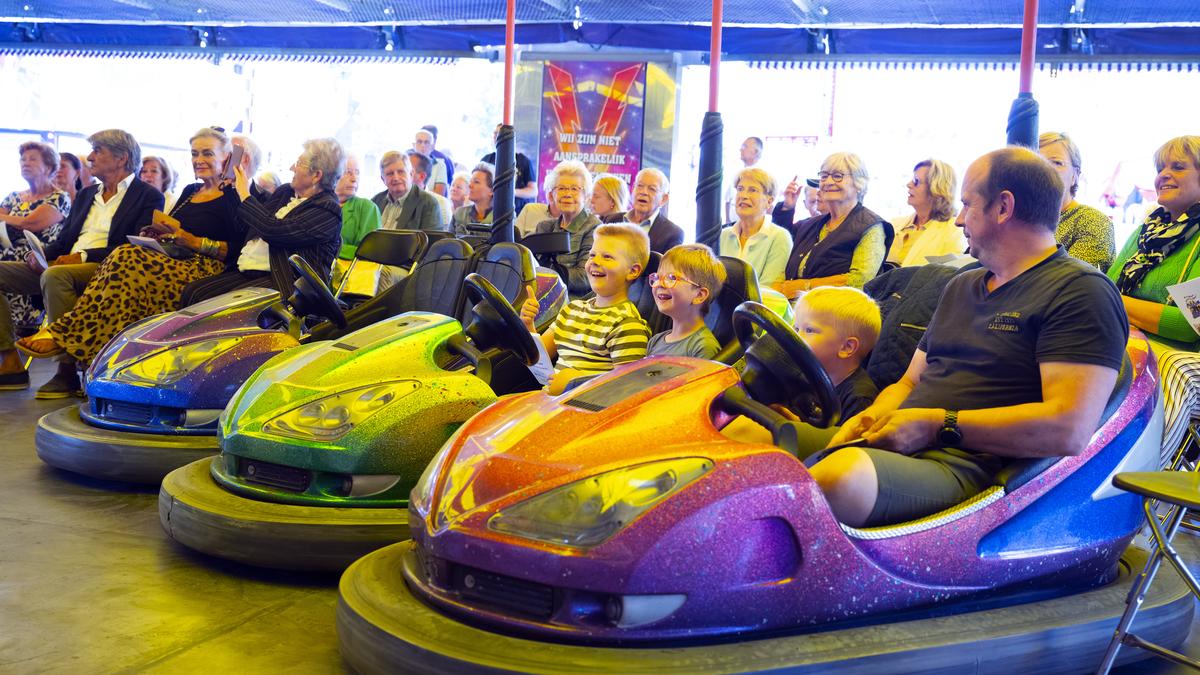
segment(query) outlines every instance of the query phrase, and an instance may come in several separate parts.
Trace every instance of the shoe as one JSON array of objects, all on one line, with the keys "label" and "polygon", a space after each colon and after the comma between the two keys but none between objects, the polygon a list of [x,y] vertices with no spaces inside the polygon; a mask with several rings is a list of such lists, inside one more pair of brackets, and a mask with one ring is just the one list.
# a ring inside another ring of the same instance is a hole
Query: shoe
[{"label": "shoe", "polygon": [[34,396],[36,400],[48,400],[63,399],[83,395],[81,384],[78,376],[74,374],[65,374],[60,372],[39,388]]},{"label": "shoe", "polygon": [[56,343],[48,328],[43,328],[34,335],[18,340],[15,346],[20,353],[31,358],[49,358],[65,353],[65,349]]},{"label": "shoe", "polygon": [[28,389],[30,381],[28,371],[20,371],[0,374],[0,391],[12,391]]}]

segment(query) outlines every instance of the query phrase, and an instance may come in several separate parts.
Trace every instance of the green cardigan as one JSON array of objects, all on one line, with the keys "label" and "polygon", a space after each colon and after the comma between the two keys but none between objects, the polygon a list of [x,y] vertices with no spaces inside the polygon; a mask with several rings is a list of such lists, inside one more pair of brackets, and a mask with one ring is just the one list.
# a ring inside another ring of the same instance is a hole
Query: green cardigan
[{"label": "green cardigan", "polygon": [[346,201],[342,206],[342,214],[341,245],[339,253],[339,258],[347,260],[353,259],[359,245],[368,233],[381,228],[381,216],[379,210],[371,200],[355,196]]},{"label": "green cardigan", "polygon": [[[1169,302],[1168,287],[1200,276],[1200,235],[1195,235],[1191,240],[1176,250],[1159,265],[1149,271],[1135,290],[1128,295],[1135,298],[1162,304],[1157,337],[1175,348],[1194,350],[1200,346],[1200,338],[1188,323],[1180,309]],[[1117,255],[1107,274],[1115,282],[1119,277],[1125,262],[1137,252],[1137,239],[1141,232],[1141,227],[1135,230]]]}]

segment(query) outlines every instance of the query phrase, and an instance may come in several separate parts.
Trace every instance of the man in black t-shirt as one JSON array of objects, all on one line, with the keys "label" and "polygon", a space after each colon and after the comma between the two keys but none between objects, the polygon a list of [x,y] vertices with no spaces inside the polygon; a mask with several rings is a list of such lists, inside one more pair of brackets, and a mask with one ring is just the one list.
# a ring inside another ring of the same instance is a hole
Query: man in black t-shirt
[{"label": "man in black t-shirt", "polygon": [[950,282],[902,380],[884,390],[870,407],[847,421],[829,445],[840,445],[863,437],[863,446],[836,451],[811,469],[839,520],[853,526],[890,524],[928,515],[961,502],[992,485],[996,471],[1011,458],[1076,455],[1084,449],[1098,425],[1123,359],[1129,329],[1119,294],[1111,282],[1093,268],[1067,255],[1055,242],[1062,185],[1053,168],[1037,155],[1023,148],[1005,148],[976,159],[965,174],[959,223],[983,268],[962,273]]}]

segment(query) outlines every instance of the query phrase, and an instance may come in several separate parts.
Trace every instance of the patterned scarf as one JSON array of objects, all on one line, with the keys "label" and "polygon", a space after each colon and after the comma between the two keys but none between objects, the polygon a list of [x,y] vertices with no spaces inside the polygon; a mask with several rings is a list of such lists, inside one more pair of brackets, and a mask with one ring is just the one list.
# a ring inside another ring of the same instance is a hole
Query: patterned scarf
[{"label": "patterned scarf", "polygon": [[1163,207],[1158,208],[1148,216],[1142,227],[1137,243],[1137,252],[1124,263],[1117,282],[1117,286],[1123,295],[1128,295],[1139,286],[1146,274],[1188,241],[1200,230],[1200,202],[1190,208],[1177,219],[1171,220],[1170,213]]}]

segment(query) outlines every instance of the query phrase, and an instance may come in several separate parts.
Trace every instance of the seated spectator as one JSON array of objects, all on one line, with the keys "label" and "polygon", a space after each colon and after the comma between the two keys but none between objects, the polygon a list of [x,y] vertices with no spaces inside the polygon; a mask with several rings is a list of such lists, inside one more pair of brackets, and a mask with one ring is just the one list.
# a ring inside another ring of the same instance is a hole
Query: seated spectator
[{"label": "seated spectator", "polygon": [[[608,371],[617,365],[645,357],[649,330],[634,304],[628,298],[628,287],[641,273],[649,258],[648,238],[641,229],[631,225],[611,224],[596,227],[594,240],[590,235],[586,279],[595,296],[573,300],[560,311],[552,326],[540,336],[549,358],[556,360],[554,373],[547,384],[548,392],[553,395],[561,394],[574,379],[591,377]],[[531,292],[521,307],[521,317],[530,331],[534,332],[533,322],[538,310],[538,303]]]},{"label": "seated spectator", "polygon": [[[879,305],[863,292],[849,287],[821,287],[805,293],[796,301],[793,324],[798,336],[805,342],[829,377],[841,408],[841,418],[845,420],[857,415],[873,403],[878,394],[878,389],[866,370],[865,363],[879,338],[882,321]],[[799,428],[800,459],[805,458],[823,448],[838,431],[836,427],[820,429],[802,423]],[[722,430],[724,434],[745,442],[772,444],[771,432],[746,418],[739,418]],[[794,412],[778,406],[777,411],[798,422]]]},{"label": "seated spectator", "polygon": [[822,204],[829,211],[824,215],[806,220],[796,226],[795,241],[786,264],[786,281],[773,282],[773,288],[791,299],[801,292],[820,286],[848,286],[859,288],[878,274],[893,239],[892,225],[862,205],[868,186],[868,174],[864,163],[857,155],[850,153],[836,153],[826,158],[819,174]]},{"label": "seated spectator", "polygon": [[705,316],[726,279],[726,268],[707,246],[700,244],[674,246],[664,254],[657,273],[651,273],[649,279],[656,305],[661,313],[672,320],[671,330],[652,335],[647,346],[647,356],[686,356],[707,359],[713,359],[720,350],[720,344],[705,323]]},{"label": "seated spectator", "polygon": [[436,142],[436,134],[424,127],[416,131],[412,150],[428,158],[430,165],[426,173],[428,177],[423,186],[430,192],[439,196],[445,197],[447,192],[448,184],[453,171],[447,162],[433,156]]},{"label": "seated spectator", "polygon": [[[0,262],[0,292],[42,296],[48,320],[52,323],[72,309],[78,297],[109,253],[151,224],[153,212],[163,207],[163,195],[135,176],[141,165],[141,149],[133,136],[122,130],[110,129],[95,133],[88,139],[93,149],[87,160],[101,184],[85,186],[80,192],[58,238],[44,249],[49,266],[46,270],[30,255],[23,261]],[[0,300],[0,384],[20,388],[28,387],[28,375],[15,353],[12,319],[5,300]],[[37,391],[38,399],[59,399],[82,394],[74,359],[60,359],[56,375]]]},{"label": "seated spectator", "polygon": [[[525,205],[537,200],[536,170],[529,158],[521,152],[515,152],[515,163],[516,175],[514,187],[515,206],[514,211],[519,214]],[[491,152],[481,158],[480,162],[497,165],[496,152]],[[497,139],[499,131],[503,125],[497,124],[493,133],[493,147]]]},{"label": "seated spectator", "polygon": [[59,170],[54,174],[53,185],[67,194],[73,204],[77,193],[84,185],[81,179],[82,163],[75,154],[63,152],[60,156]]},{"label": "seated spectator", "polygon": [[280,181],[279,175],[272,171],[263,171],[255,176],[252,186],[252,193],[258,193],[265,196],[270,196],[278,188]]},{"label": "seated spectator", "polygon": [[[0,260],[24,263],[31,250],[25,238],[27,232],[32,233],[44,244],[54,243],[61,230],[61,223],[71,210],[71,200],[65,192],[54,186],[52,177],[59,171],[59,155],[50,145],[30,141],[21,145],[19,149],[21,173],[28,186],[28,190],[10,193],[0,204],[0,227],[4,227],[5,235],[0,241]],[[19,293],[5,293],[12,322],[19,327],[27,328],[39,324],[41,309],[35,306],[31,296]],[[0,390],[5,386],[0,382]]]},{"label": "seated spectator", "polygon": [[436,201],[438,208],[437,212],[439,224],[439,229],[448,231],[451,225],[453,213],[449,199],[442,195],[427,189],[429,172],[434,165],[432,161],[428,156],[410,149],[407,153],[410,162],[411,174],[414,185],[424,190],[425,194]]},{"label": "seated spectator", "polygon": [[183,288],[190,283],[220,274],[226,267],[225,261],[238,254],[242,244],[237,223],[238,199],[233,187],[223,183],[222,174],[232,148],[230,138],[217,128],[206,127],[196,132],[190,140],[193,172],[200,182],[186,186],[169,219],[156,218],[144,233],[159,240],[168,255],[129,243],[118,246],[103,261],[72,308],[39,333],[18,343],[23,352],[35,357],[52,357],[64,352],[79,363],[88,364],[111,338],[131,324],[144,318],[177,309]]},{"label": "seated spectator", "polygon": [[297,253],[328,283],[333,262],[339,253],[342,211],[334,191],[345,165],[344,150],[334,138],[305,140],[303,151],[292,166],[293,177],[290,183],[279,187],[264,203],[252,198],[249,178],[240,165],[235,171],[235,186],[241,203],[238,209],[238,221],[245,243],[238,256],[229,258],[229,267],[219,275],[191,283],[183,290],[181,306],[186,306],[240,288],[256,286],[288,291],[295,283],[288,257]]},{"label": "seated spectator", "polygon": [[769,286],[783,280],[788,253],[792,246],[791,234],[771,221],[768,215],[776,196],[776,182],[766,171],[758,168],[747,168],[740,172],[735,181],[735,199],[734,204],[737,221],[726,226],[721,230],[719,244],[719,255],[738,258],[750,264],[756,273],[760,284]]},{"label": "seated spectator", "polygon": [[335,187],[335,194],[341,206],[342,213],[341,243],[338,258],[344,260],[352,260],[359,246],[367,234],[380,228],[380,212],[370,200],[357,196],[360,172],[356,156],[351,154],[346,157],[345,170]]},{"label": "seated spectator", "polygon": [[538,224],[545,220],[558,218],[560,214],[555,203],[552,186],[553,172],[546,174],[543,183],[543,190],[545,197],[545,203],[533,201],[528,203],[523,207],[516,210],[518,215],[514,224],[514,229],[518,236],[523,236],[535,232]]},{"label": "seated spectator", "polygon": [[[436,163],[443,163],[444,165],[446,182],[452,186],[456,175],[455,163],[447,154],[437,149],[438,135],[438,127],[434,125],[424,125],[421,129],[428,132],[432,135],[432,141],[429,152],[424,153],[430,156],[432,161]],[[439,194],[446,195],[445,191]],[[458,204],[455,208],[462,205]]]},{"label": "seated spectator", "polygon": [[456,211],[467,204],[467,191],[468,181],[467,177],[461,174],[457,174],[452,180],[450,185],[449,196],[452,208]]},{"label": "seated spectator", "polygon": [[926,265],[928,257],[965,253],[967,246],[965,236],[956,223],[956,210],[954,205],[957,189],[956,175],[952,167],[938,160],[928,159],[920,162],[914,167],[912,180],[907,184],[908,194],[907,203],[914,208],[914,212],[891,221],[895,236],[887,257],[888,261],[903,267]]},{"label": "seated spectator", "polygon": [[172,209],[176,200],[173,190],[176,178],[176,174],[164,158],[156,156],[144,157],[139,178],[156,189],[164,195],[164,206],[163,211],[169,213]]},{"label": "seated spectator", "polygon": [[590,199],[589,207],[592,213],[603,222],[609,222],[605,219],[614,214],[620,214],[628,209],[629,199],[629,190],[627,185],[619,178],[610,174],[602,174],[595,179]]},{"label": "seated spectator", "polygon": [[1154,181],[1159,205],[1130,236],[1109,268],[1108,275],[1117,285],[1129,322],[1150,336],[1164,388],[1164,453],[1174,452],[1184,437],[1189,418],[1196,415],[1195,408],[1200,402],[1200,358],[1196,354],[1200,341],[1181,309],[1170,299],[1167,287],[1200,277],[1200,136],[1181,136],[1168,141],[1157,150],[1154,159],[1158,173]]},{"label": "seated spectator", "polygon": [[1068,254],[1095,266],[1102,272],[1107,271],[1113,260],[1115,249],[1114,226],[1110,218],[1099,210],[1076,201],[1081,171],[1081,154],[1078,147],[1064,132],[1047,132],[1039,135],[1039,153],[1054,166],[1065,186],[1062,198],[1059,224],[1056,233],[1056,240],[1066,248]]},{"label": "seated spectator", "polygon": [[603,222],[630,222],[641,226],[648,234],[652,251],[663,253],[670,249],[683,243],[684,234],[682,229],[668,219],[660,210],[668,203],[670,186],[668,179],[662,171],[654,168],[645,168],[636,175],[632,205],[628,211],[611,215]]},{"label": "seated spectator", "polygon": [[[762,168],[760,164],[764,150],[764,141],[758,137],[747,137],[739,147],[739,159],[743,165],[742,170],[752,168]],[[723,214],[726,222],[732,222],[736,216],[736,183],[741,174],[739,170],[732,180],[726,183],[723,195]],[[733,171],[727,171],[726,175],[733,174]]]},{"label": "seated spectator", "polygon": [[490,234],[492,215],[494,167],[485,163],[481,163],[472,170],[468,191],[469,203],[455,211],[453,229],[455,236]]},{"label": "seated spectator", "polygon": [[406,154],[396,151],[388,151],[381,157],[380,164],[381,178],[387,188],[374,196],[372,200],[381,213],[382,229],[390,230],[401,229],[435,231],[442,231],[440,206],[435,198],[420,187],[412,174],[412,166]]},{"label": "seated spectator", "polygon": [[560,215],[556,218],[540,222],[534,230],[539,233],[552,232],[561,230],[570,233],[570,251],[556,256],[555,261],[571,295],[578,298],[591,290],[587,269],[587,263],[592,244],[593,232],[600,223],[598,219],[584,209],[584,197],[591,193],[591,174],[581,162],[570,160],[558,164],[547,179]]},{"label": "seated spectator", "polygon": [[959,221],[982,268],[963,272],[949,282],[933,318],[903,378],[882,391],[870,407],[846,421],[829,445],[840,445],[863,437],[861,446],[837,450],[814,465],[811,472],[839,521],[854,527],[893,524],[932,514],[963,502],[994,484],[996,474],[1010,458],[1078,456],[1095,433],[1124,357],[1129,330],[1116,288],[1095,268],[1065,254],[1054,241],[1063,184],[1049,163],[1025,148],[1007,148],[987,154],[970,165],[965,175]]},{"label": "seated spectator", "polygon": [[[821,215],[826,212],[819,205],[820,199],[819,180],[810,178],[801,180],[797,174],[784,189],[783,199],[777,202],[772,212],[772,222],[790,231],[795,231],[795,225],[807,219]],[[797,210],[797,204],[800,200],[802,193],[806,216]]]},{"label": "seated spectator", "polygon": [[250,189],[251,196],[260,202],[265,202],[274,192],[281,183],[278,175],[270,171],[259,173],[259,168],[262,163],[263,153],[259,145],[248,136],[241,134],[235,134],[231,136],[232,146],[243,148],[242,157],[239,165],[247,177],[251,178]]}]

